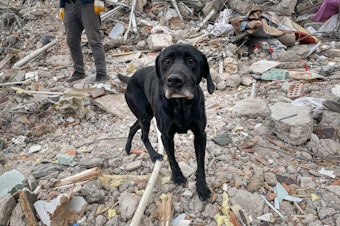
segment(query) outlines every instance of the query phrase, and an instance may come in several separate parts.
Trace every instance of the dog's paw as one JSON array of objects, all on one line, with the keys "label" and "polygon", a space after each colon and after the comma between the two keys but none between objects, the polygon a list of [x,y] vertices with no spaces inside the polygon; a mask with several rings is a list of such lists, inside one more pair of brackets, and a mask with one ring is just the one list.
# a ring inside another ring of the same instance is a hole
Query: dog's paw
[{"label": "dog's paw", "polygon": [[172,175],[172,179],[175,184],[179,185],[186,184],[187,180],[182,174],[178,175]]},{"label": "dog's paw", "polygon": [[151,156],[152,162],[156,162],[156,160],[162,161],[163,159],[163,155],[156,153],[158,154],[154,154],[156,155]]},{"label": "dog's paw", "polygon": [[211,192],[209,188],[205,185],[206,186],[197,186],[196,189],[199,197],[201,201],[204,201],[208,200],[211,196]]}]

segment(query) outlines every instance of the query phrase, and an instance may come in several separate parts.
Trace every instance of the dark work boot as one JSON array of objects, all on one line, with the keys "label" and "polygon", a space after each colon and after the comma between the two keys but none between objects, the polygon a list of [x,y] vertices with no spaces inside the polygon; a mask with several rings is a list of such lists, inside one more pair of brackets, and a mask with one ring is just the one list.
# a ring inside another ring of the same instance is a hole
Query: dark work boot
[{"label": "dark work boot", "polygon": [[111,78],[105,74],[97,74],[96,77],[96,82],[104,82],[109,80]]},{"label": "dark work boot", "polygon": [[70,78],[66,79],[67,84],[68,83],[72,83],[71,82],[85,78],[87,76],[83,73],[80,73],[75,71]]}]

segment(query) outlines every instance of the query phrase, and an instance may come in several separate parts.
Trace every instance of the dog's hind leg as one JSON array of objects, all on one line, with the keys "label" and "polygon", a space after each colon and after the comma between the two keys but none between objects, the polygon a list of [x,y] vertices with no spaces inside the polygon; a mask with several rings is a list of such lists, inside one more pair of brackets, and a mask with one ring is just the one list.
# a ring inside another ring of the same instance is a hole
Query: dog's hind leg
[{"label": "dog's hind leg", "polygon": [[162,140],[164,147],[165,150],[167,154],[171,170],[172,170],[172,179],[174,182],[174,183],[179,185],[184,184],[188,181],[187,180],[183,175],[181,170],[179,167],[178,163],[175,158],[174,142],[173,137],[174,139],[174,135],[173,135],[170,137],[164,134],[162,134]]}]

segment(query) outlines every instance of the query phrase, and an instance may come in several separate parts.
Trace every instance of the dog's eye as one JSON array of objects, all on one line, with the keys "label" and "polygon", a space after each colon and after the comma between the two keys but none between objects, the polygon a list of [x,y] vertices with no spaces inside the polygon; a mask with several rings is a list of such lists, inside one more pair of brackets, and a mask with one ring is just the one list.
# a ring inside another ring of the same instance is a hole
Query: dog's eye
[{"label": "dog's eye", "polygon": [[189,64],[195,64],[196,61],[192,58],[189,58],[188,61]]},{"label": "dog's eye", "polygon": [[171,59],[169,58],[165,58],[167,59],[164,59],[163,63],[164,61],[164,64],[168,65],[171,64]]}]

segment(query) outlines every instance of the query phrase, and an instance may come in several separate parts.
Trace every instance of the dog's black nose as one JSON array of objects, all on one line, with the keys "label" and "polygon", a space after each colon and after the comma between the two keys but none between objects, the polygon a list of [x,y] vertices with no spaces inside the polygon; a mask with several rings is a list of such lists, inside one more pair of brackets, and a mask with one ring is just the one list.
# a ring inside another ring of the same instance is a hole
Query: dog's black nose
[{"label": "dog's black nose", "polygon": [[174,75],[170,75],[167,79],[167,83],[169,87],[178,87],[182,85],[183,85],[184,81],[182,77],[181,76],[177,74],[172,74]]}]

